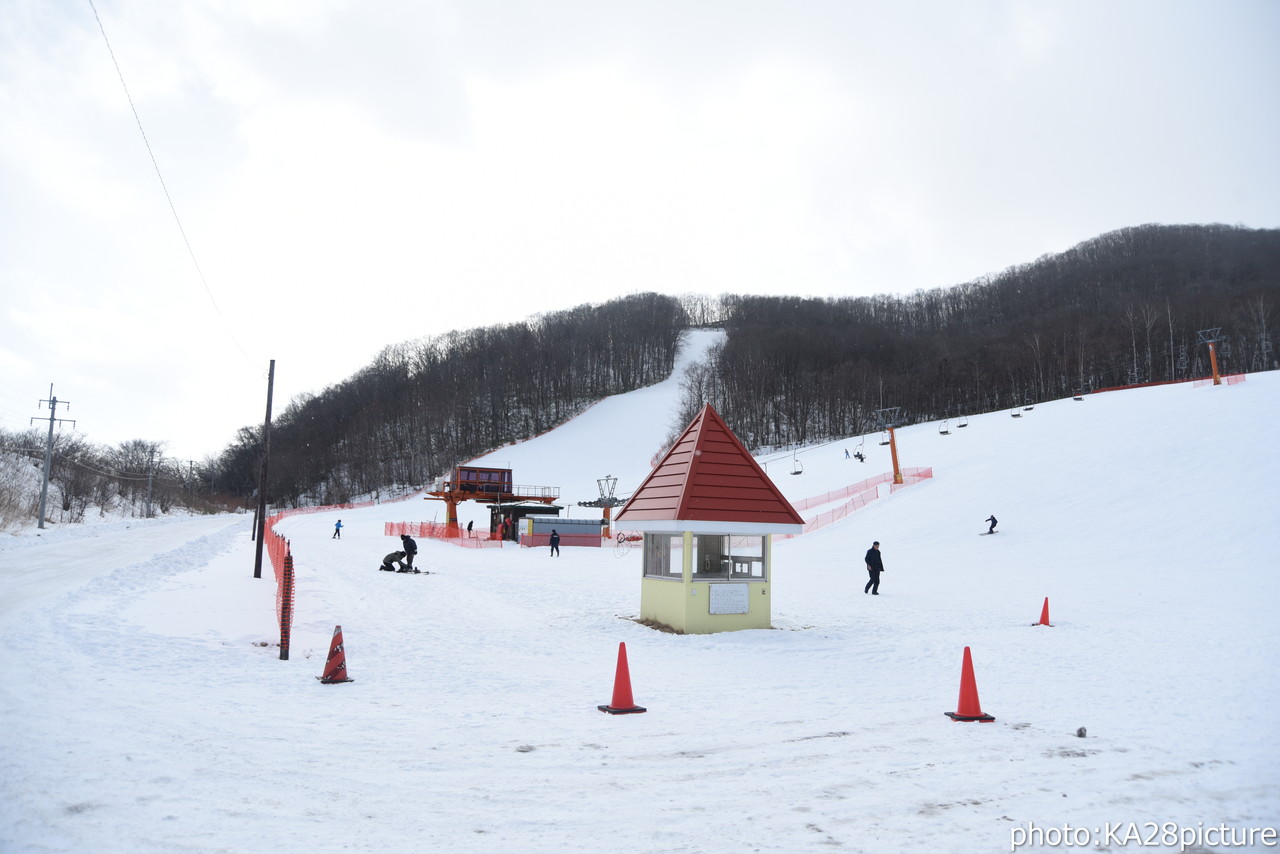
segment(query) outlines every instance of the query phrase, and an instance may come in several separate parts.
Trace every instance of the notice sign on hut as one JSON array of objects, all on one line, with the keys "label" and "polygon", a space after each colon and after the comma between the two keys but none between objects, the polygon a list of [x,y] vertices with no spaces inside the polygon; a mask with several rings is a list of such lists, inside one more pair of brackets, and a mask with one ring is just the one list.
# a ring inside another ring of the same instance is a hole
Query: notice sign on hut
[{"label": "notice sign on hut", "polygon": [[727,614],[746,614],[750,612],[749,603],[749,585],[745,583],[739,584],[717,584],[709,586],[709,613],[722,615]]}]

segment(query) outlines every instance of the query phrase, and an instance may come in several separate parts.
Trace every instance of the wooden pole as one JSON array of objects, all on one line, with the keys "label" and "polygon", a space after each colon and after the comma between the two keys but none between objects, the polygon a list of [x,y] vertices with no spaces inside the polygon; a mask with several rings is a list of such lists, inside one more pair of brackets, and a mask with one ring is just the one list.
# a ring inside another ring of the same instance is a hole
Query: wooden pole
[{"label": "wooden pole", "polygon": [[256,536],[254,578],[261,578],[263,542],[266,514],[266,496],[268,467],[270,451],[270,430],[275,360],[271,359],[270,363],[265,417],[263,431],[263,457],[260,477],[256,526]]}]

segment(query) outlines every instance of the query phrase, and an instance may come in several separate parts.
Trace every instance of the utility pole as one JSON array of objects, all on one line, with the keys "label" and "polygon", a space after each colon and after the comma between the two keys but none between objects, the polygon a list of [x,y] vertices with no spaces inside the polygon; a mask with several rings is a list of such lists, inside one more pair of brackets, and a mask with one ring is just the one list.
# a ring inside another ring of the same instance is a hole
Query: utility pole
[{"label": "utility pole", "polygon": [[[48,438],[44,460],[43,477],[39,508],[38,528],[44,530],[47,501],[47,492],[50,475],[54,430],[55,422],[59,424],[68,420],[74,425],[74,420],[56,418],[56,409],[59,402],[53,394],[53,384],[50,385],[50,399],[40,401],[41,405],[47,404],[50,411]],[[38,420],[46,420],[32,417],[31,422]],[[69,409],[69,402],[61,401]]]},{"label": "utility pole", "polygon": [[154,472],[154,462],[155,448],[150,448],[147,470],[148,483],[145,507],[145,518],[152,518],[152,491]]},{"label": "utility pole", "polygon": [[263,540],[265,529],[267,477],[270,449],[270,432],[275,360],[270,360],[266,409],[263,431],[263,458],[260,477],[257,516],[255,521],[256,535],[254,578],[261,578],[262,564]]}]

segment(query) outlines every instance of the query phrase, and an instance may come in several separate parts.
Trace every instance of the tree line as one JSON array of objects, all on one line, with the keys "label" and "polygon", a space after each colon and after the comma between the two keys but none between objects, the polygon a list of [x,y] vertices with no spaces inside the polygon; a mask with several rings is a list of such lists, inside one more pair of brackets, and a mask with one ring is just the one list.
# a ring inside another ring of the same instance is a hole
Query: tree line
[{"label": "tree line", "polygon": [[883,426],[884,410],[897,407],[897,423],[911,424],[997,410],[1110,387],[1197,378],[1210,374],[1209,352],[1201,333],[1219,330],[1216,346],[1222,373],[1278,369],[1273,308],[1280,285],[1280,231],[1223,226],[1147,226],[1111,232],[1066,251],[966,284],[895,296],[818,299],[791,297],[723,297],[721,307],[728,338],[707,364],[693,369],[685,380],[682,414],[686,422],[703,402],[711,402],[749,447],[786,446],[872,432]]},{"label": "tree line", "polygon": [[[879,410],[897,407],[897,425],[993,411],[1107,387],[1204,377],[1210,369],[1201,333],[1219,328],[1218,352],[1222,372],[1276,370],[1274,303],[1280,290],[1280,231],[1227,226],[1144,226],[1113,231],[1069,249],[971,282],[899,296],[811,298],[780,296],[639,294],[536,316],[523,322],[452,332],[388,346],[368,365],[338,384],[292,400],[273,421],[267,499],[276,506],[342,503],[384,490],[421,487],[465,460],[549,430],[602,398],[662,381],[672,370],[682,331],[712,325],[726,330],[725,342],[684,376],[677,433],[704,403],[712,403],[749,448],[804,444],[875,431],[883,425]],[[137,440],[112,448],[97,447],[73,434],[58,433],[52,476],[60,512],[69,520],[124,502],[136,507],[149,484],[155,512],[179,505],[205,510],[250,505],[256,496],[263,459],[262,425],[244,426],[221,453],[187,469],[161,457],[162,443]],[[30,470],[42,463],[44,439],[30,431],[0,435],[0,506],[6,520],[30,504]]]}]

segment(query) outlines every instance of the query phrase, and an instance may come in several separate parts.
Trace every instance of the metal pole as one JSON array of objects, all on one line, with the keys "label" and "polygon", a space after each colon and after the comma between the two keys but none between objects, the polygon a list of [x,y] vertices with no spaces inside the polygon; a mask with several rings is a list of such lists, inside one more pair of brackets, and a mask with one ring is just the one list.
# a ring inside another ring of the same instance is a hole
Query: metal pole
[{"label": "metal pole", "polygon": [[890,441],[891,454],[894,476],[892,481],[896,484],[903,484],[904,480],[900,470],[896,446],[895,432],[893,427],[889,427],[888,430]]}]

